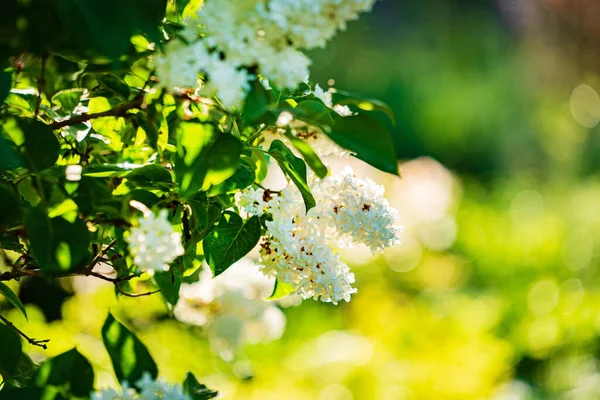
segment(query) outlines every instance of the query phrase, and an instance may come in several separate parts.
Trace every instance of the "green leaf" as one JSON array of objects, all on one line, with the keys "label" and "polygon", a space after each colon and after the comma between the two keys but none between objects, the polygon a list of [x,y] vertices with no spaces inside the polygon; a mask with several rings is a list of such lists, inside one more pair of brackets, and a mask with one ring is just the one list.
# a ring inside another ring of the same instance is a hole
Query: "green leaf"
[{"label": "green leaf", "polygon": [[21,301],[14,291],[8,286],[0,281],[0,293],[16,308],[24,315],[27,320],[28,317],[25,308]]},{"label": "green leaf", "polygon": [[2,71],[0,69],[0,105],[3,103],[9,92],[12,84],[12,79],[11,74],[10,72]]},{"label": "green leaf", "polygon": [[261,228],[259,220],[256,215],[245,221],[238,215],[227,210],[223,214],[215,230],[204,239],[203,244],[203,248],[206,260],[213,272],[214,276],[218,276],[233,264],[250,252],[256,245],[260,239],[261,233]]},{"label": "green leaf", "polygon": [[268,91],[264,87],[257,79],[251,83],[251,89],[246,98],[242,115],[242,119],[245,126],[247,126],[261,122],[265,119],[265,114],[269,113],[269,115],[274,121],[274,116],[270,113],[271,101]]},{"label": "green leaf", "polygon": [[367,114],[360,114],[346,117],[338,117],[332,131],[327,133],[337,144],[346,149],[356,153],[356,157],[366,162],[372,166],[386,172],[398,175],[398,167],[397,158],[393,141],[391,136],[387,129],[375,118]]},{"label": "green leaf", "polygon": [[158,140],[160,133],[161,121],[163,117],[162,113],[159,111],[156,103],[151,103],[147,108],[145,113],[140,113],[136,114],[136,121],[139,126],[143,129],[150,144],[152,148],[156,150],[158,145]]},{"label": "green leaf", "polygon": [[72,113],[79,104],[82,97],[84,93],[84,89],[80,88],[74,88],[57,92],[52,98],[52,103],[57,105],[61,114],[66,116]]},{"label": "green leaf", "polygon": [[206,190],[212,185],[220,184],[233,175],[236,171],[241,151],[241,142],[233,136],[219,132],[214,125],[188,122],[180,124],[178,131],[178,150],[175,165],[175,174],[181,197],[191,196],[201,189]]},{"label": "green leaf", "polygon": [[192,210],[192,213],[190,221],[191,229],[191,236],[190,245],[194,245],[202,240],[215,228],[215,224],[219,221],[221,217],[222,207],[208,200],[208,198],[203,193],[188,202]]},{"label": "green leaf", "polygon": [[255,174],[256,166],[251,158],[242,155],[236,171],[232,176],[225,181],[217,185],[212,186],[208,191],[208,196],[213,196],[225,193],[230,193],[236,190],[245,188],[251,185],[255,180]]},{"label": "green leaf", "polygon": [[25,221],[30,243],[30,250],[42,272],[48,274],[75,270],[87,264],[91,259],[91,253],[89,248],[90,236],[85,221],[78,219],[71,223],[60,217],[50,219],[43,208],[38,206],[30,209],[25,216]]},{"label": "green leaf", "polygon": [[103,93],[98,95],[105,97],[117,96],[126,101],[130,93],[129,86],[124,82],[122,80],[111,74],[102,74],[96,77],[101,87],[104,91]]},{"label": "green leaf", "polygon": [[173,185],[171,174],[165,167],[157,164],[150,164],[143,167],[135,169],[126,175],[127,182],[127,186],[134,188],[139,188],[153,190],[158,190],[169,191]]},{"label": "green leaf", "polygon": [[4,387],[0,393],[1,400],[41,400],[39,399],[48,400],[61,400],[65,399],[59,392],[57,388],[20,387],[19,387]]},{"label": "green leaf", "polygon": [[204,385],[199,383],[192,373],[188,373],[184,382],[183,385],[184,394],[186,394],[191,397],[192,400],[209,400],[218,396],[218,392],[210,390]]},{"label": "green leaf", "polygon": [[34,379],[35,385],[39,387],[45,387],[49,385],[66,388],[69,393],[78,397],[87,397],[94,388],[94,372],[91,365],[88,360],[75,349],[68,351],[43,362],[38,370]]},{"label": "green leaf", "polygon": [[0,373],[4,379],[12,378],[17,370],[22,354],[22,344],[20,339],[15,330],[8,326],[0,323]]},{"label": "green leaf", "polygon": [[276,280],[273,292],[269,298],[266,299],[269,300],[278,300],[287,296],[295,291],[294,287],[291,285],[287,283]]},{"label": "green leaf", "polygon": [[157,285],[161,291],[161,294],[166,301],[170,304],[173,305],[177,304],[179,297],[179,290],[181,286],[181,277],[178,275],[168,271],[166,272],[159,272],[155,273],[154,278]]},{"label": "green leaf", "polygon": [[[88,55],[102,55],[114,60],[126,53],[130,44],[129,40],[132,35],[139,32],[143,32],[150,35],[153,41],[159,41],[158,26],[164,16],[166,8],[166,0],[131,0],[124,2],[117,0],[106,0],[102,1],[94,0],[87,1],[69,0],[60,0],[54,11],[58,17],[56,23],[65,37],[64,48]],[[110,29],[105,28],[110,25]]]},{"label": "green leaf", "polygon": [[12,234],[8,232],[0,232],[0,249],[15,251],[20,253],[24,253],[24,249],[22,244],[21,244],[17,235],[13,232]]},{"label": "green leaf", "polygon": [[24,162],[15,145],[9,141],[5,139],[0,137],[0,169],[14,169],[25,166]]},{"label": "green leaf", "polygon": [[25,141],[23,145],[23,149],[24,155],[31,169],[38,171],[51,167],[57,160],[59,155],[60,145],[58,140],[54,134],[51,127],[42,123],[35,121],[26,121],[21,120],[19,125],[23,132]]},{"label": "green leaf", "polygon": [[203,186],[203,190],[207,190],[212,185],[217,185],[223,182],[232,176],[236,171],[237,165],[239,161],[242,148],[241,142],[236,138],[227,134],[221,134],[211,149],[206,161],[207,172]]},{"label": "green leaf", "polygon": [[351,93],[340,91],[335,91],[332,96],[334,104],[347,105],[353,105],[364,111],[379,111],[385,113],[386,115],[394,125],[396,124],[394,112],[387,104],[379,100],[364,98]]},{"label": "green leaf", "polygon": [[307,142],[291,134],[288,129],[286,136],[291,141],[294,146],[302,155],[307,164],[308,164],[318,177],[322,179],[327,176],[328,170],[325,165]]},{"label": "green leaf", "polygon": [[158,369],[150,354],[144,345],[134,334],[118,321],[109,312],[109,314],[102,328],[102,335],[103,341],[111,359],[115,373],[119,382],[128,381],[132,386],[141,378],[144,372],[148,372],[155,379],[158,374]]},{"label": "green leaf", "polygon": [[20,222],[22,214],[20,196],[18,196],[10,185],[6,184],[0,183],[0,227],[8,227]]},{"label": "green leaf", "polygon": [[276,160],[280,167],[284,172],[294,183],[298,188],[303,198],[305,205],[307,211],[314,207],[316,203],[307,183],[307,174],[305,161],[295,156],[292,152],[284,143],[279,140],[273,141],[269,150],[269,154]]},{"label": "green leaf", "polygon": [[298,103],[296,107],[284,108],[292,113],[295,118],[312,125],[320,127],[323,131],[328,132],[334,124],[334,121],[332,117],[332,111],[325,105],[321,102],[316,100],[305,100]]}]

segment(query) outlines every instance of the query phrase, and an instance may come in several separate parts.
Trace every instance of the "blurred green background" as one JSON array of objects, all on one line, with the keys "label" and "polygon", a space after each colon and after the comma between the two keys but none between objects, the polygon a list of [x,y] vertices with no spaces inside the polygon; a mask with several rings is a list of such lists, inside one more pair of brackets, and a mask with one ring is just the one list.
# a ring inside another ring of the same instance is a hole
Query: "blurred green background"
[{"label": "blurred green background", "polygon": [[356,251],[345,255],[357,276],[358,293],[350,303],[336,306],[307,301],[300,306],[284,308],[288,326],[280,341],[244,347],[230,363],[212,354],[201,331],[164,318],[165,309],[160,297],[115,300],[111,286],[79,288],[66,280],[54,287],[43,281],[24,281],[20,295],[28,303],[29,323],[14,312],[7,315],[33,337],[51,338],[49,351],[27,347],[37,361],[75,346],[95,364],[100,385],[114,383],[107,355],[98,336],[109,306],[142,337],[168,380],[181,381],[188,369],[228,399],[308,399],[329,400],[384,399],[600,399],[600,289],[599,284],[600,200],[600,127],[599,33],[600,11],[593,1],[381,0],[372,13],[349,25],[327,48],[313,52],[313,81],[386,101],[397,114],[396,142],[403,180],[383,175],[354,162],[357,172],[386,184],[388,197],[399,210],[404,230],[403,245],[376,256]]}]

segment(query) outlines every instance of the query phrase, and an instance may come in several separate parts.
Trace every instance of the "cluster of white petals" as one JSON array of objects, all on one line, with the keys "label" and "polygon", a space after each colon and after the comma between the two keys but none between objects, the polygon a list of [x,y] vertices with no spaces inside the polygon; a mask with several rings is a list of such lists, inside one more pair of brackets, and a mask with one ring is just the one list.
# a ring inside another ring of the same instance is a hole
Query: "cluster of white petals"
[{"label": "cluster of white petals", "polygon": [[213,280],[210,269],[206,266],[202,271],[198,282],[191,284],[183,284],[180,290],[180,298],[174,310],[175,318],[187,324],[205,327],[212,347],[225,359],[230,359],[235,351],[244,343],[252,343],[266,342],[277,339],[283,334],[286,322],[284,314],[273,302],[264,301],[273,292],[274,280],[260,273],[258,266],[251,259],[242,259]]},{"label": "cluster of white petals", "polygon": [[337,113],[342,117],[354,115],[350,109],[347,105],[333,104],[333,93],[335,93],[335,89],[331,88],[325,91],[317,84],[313,90],[313,94],[317,97],[326,105]]},{"label": "cluster of white petals", "polygon": [[177,257],[184,254],[184,249],[181,242],[181,234],[174,231],[174,230],[167,218],[167,210],[163,209],[157,214],[148,213],[137,221],[137,226],[132,227],[126,239],[129,245],[129,250],[133,258],[133,263],[141,269],[151,274],[157,271],[165,271],[169,270],[169,264],[174,261]]},{"label": "cluster of white petals", "polygon": [[[337,30],[345,29],[347,21],[356,19],[360,13],[371,10],[375,0],[208,0],[199,8],[196,19],[187,20],[188,26],[200,25],[202,38],[198,41],[194,29],[188,29],[186,37],[192,43],[188,45],[172,40],[155,60],[158,75],[162,85],[167,88],[198,88],[198,73],[205,85],[199,89],[202,94],[215,94],[227,108],[240,108],[249,89],[249,81],[255,79],[247,70],[251,68],[281,88],[294,88],[308,77],[310,59],[300,50],[324,46]],[[347,111],[341,108],[340,112]]]},{"label": "cluster of white petals", "polygon": [[135,385],[140,388],[139,394],[134,388],[130,388],[127,382],[122,383],[122,390],[120,393],[116,390],[111,388],[98,391],[91,394],[91,400],[191,400],[190,397],[183,393],[183,387],[180,385],[170,385],[161,379],[153,380],[150,374],[146,372],[140,380]]},{"label": "cluster of white petals", "polygon": [[237,205],[247,213],[260,216],[266,214],[272,219],[266,222],[268,233],[261,245],[260,253],[263,273],[293,286],[303,298],[311,298],[336,304],[342,300],[349,301],[352,294],[357,291],[352,286],[355,277],[333,248],[366,245],[374,252],[398,243],[401,228],[396,225],[397,213],[383,196],[384,188],[371,181],[356,178],[351,169],[347,168],[339,175],[327,177],[322,180],[314,179],[310,186],[317,205],[307,212],[301,195],[294,185],[289,185],[276,195],[262,189],[247,189],[237,196]]}]

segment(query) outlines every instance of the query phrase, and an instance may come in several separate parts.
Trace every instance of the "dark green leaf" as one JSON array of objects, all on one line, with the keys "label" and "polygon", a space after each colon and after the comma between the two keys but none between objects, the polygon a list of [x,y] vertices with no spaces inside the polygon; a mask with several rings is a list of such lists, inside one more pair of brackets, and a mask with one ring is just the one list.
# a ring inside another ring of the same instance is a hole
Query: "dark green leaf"
[{"label": "dark green leaf", "polygon": [[262,84],[257,79],[251,83],[251,92],[247,95],[242,116],[242,120],[246,126],[262,122],[266,113],[270,114],[270,108],[272,105],[269,96],[269,94]]},{"label": "dark green leaf", "polygon": [[158,374],[158,369],[150,354],[142,342],[130,331],[110,314],[109,314],[102,328],[102,335],[105,346],[110,356],[115,373],[119,382],[126,381],[133,385],[143,376],[144,372],[148,372],[155,379]]},{"label": "dark green leaf", "polygon": [[15,145],[9,141],[5,139],[0,137],[0,169],[15,169],[19,167],[23,167],[24,165],[23,159],[17,150]]},{"label": "dark green leaf", "polygon": [[210,390],[204,385],[199,383],[192,373],[188,373],[185,380],[183,384],[184,393],[191,397],[192,400],[209,400],[216,397],[218,394],[218,392]]},{"label": "dark green leaf", "polygon": [[[76,48],[82,53],[91,55],[96,54],[105,56],[111,59],[116,59],[125,54],[130,44],[129,39],[134,33],[141,32],[149,34],[153,41],[159,41],[158,25],[163,17],[166,9],[166,0],[132,0],[125,2],[115,0],[93,1],[63,0],[57,3],[56,12],[60,20],[56,22],[65,36],[72,39],[63,46],[70,49]],[[111,29],[105,29],[108,25]]]},{"label": "dark green leaf", "polygon": [[97,80],[106,93],[100,95],[106,97],[110,97],[110,95],[119,96],[122,100],[126,100],[129,96],[130,92],[128,85],[120,79],[115,76],[111,74],[104,74],[97,76]]},{"label": "dark green leaf", "polygon": [[153,193],[149,191],[145,190],[133,190],[126,196],[125,200],[125,204],[128,204],[132,200],[138,201],[145,205],[150,209],[160,201],[159,197]]},{"label": "dark green leaf", "polygon": [[22,354],[22,344],[20,338],[14,329],[4,324],[0,324],[0,373],[4,379],[12,378],[16,371]]},{"label": "dark green leaf", "polygon": [[334,123],[334,121],[331,115],[332,111],[320,101],[314,100],[305,100],[298,103],[296,107],[285,108],[294,115],[294,117],[311,125],[317,126],[326,132],[330,130]]},{"label": "dark green leaf", "polygon": [[11,73],[9,72],[1,71],[0,69],[0,105],[3,103],[10,90],[12,84],[12,80]]},{"label": "dark green leaf", "polygon": [[188,202],[192,210],[192,214],[190,219],[191,231],[191,236],[190,245],[194,245],[202,240],[214,229],[215,225],[219,220],[221,216],[222,208],[220,205],[210,202],[203,193]]},{"label": "dark green leaf", "polygon": [[13,234],[6,232],[2,232],[4,233],[0,233],[0,249],[10,250],[18,252],[23,253],[23,245],[19,242],[19,238],[13,232]]},{"label": "dark green leaf", "polygon": [[72,113],[79,104],[82,97],[84,93],[84,89],[78,88],[69,89],[57,92],[52,98],[52,103],[56,104],[60,109],[60,113],[66,116]]},{"label": "dark green leaf", "polygon": [[43,362],[38,370],[34,379],[35,385],[39,387],[45,387],[49,385],[66,388],[70,394],[79,397],[87,397],[94,388],[94,372],[91,365],[87,359],[79,353],[76,348],[54,357]]},{"label": "dark green leaf", "polygon": [[334,128],[328,134],[337,144],[344,148],[356,153],[356,157],[385,172],[394,174],[398,174],[398,170],[397,157],[391,135],[385,127],[375,118],[367,114],[361,114],[352,116],[336,118],[336,122]]},{"label": "dark green leaf", "polygon": [[325,165],[307,142],[293,135],[289,131],[286,135],[291,142],[297,150],[301,153],[303,157],[306,162],[316,174],[321,179],[327,176],[328,170]]},{"label": "dark green leaf", "polygon": [[238,215],[227,210],[223,214],[215,230],[204,239],[203,246],[205,257],[215,276],[220,274],[251,251],[255,247],[259,240],[261,235],[261,228],[259,220],[256,215],[245,221]]},{"label": "dark green leaf", "polygon": [[159,272],[155,273],[154,278],[157,285],[161,291],[161,293],[164,298],[169,304],[174,305],[178,302],[179,298],[179,290],[181,286],[181,277],[178,275],[168,271],[166,272]]},{"label": "dark green leaf", "polygon": [[303,160],[295,156],[287,146],[282,142],[278,140],[274,140],[268,152],[277,162],[286,175],[291,179],[298,188],[304,200],[307,211],[314,207],[316,203],[307,183],[307,176],[306,165]]},{"label": "dark green leaf", "polygon": [[364,111],[379,111],[385,113],[385,114],[395,126],[395,115],[391,108],[385,103],[379,100],[373,99],[363,98],[357,95],[351,93],[340,91],[333,92],[333,101],[335,104],[346,105],[353,105]]},{"label": "dark green leaf", "polygon": [[127,185],[133,188],[158,189],[168,191],[172,185],[172,178],[170,172],[163,166],[156,164],[151,164],[140,168],[135,169],[125,176],[127,180]]},{"label": "dark green leaf", "polygon": [[48,400],[60,400],[64,398],[58,394],[56,388],[47,388],[27,387],[23,388],[15,387],[7,387],[2,389],[0,393],[0,398],[3,400],[41,400],[39,399]]},{"label": "dark green leaf", "polygon": [[22,214],[20,196],[14,191],[12,187],[6,184],[0,183],[0,227],[8,227],[20,221]]},{"label": "dark green leaf", "polygon": [[21,301],[14,291],[8,286],[0,281],[0,293],[16,308],[27,318],[27,314],[25,309]]},{"label": "dark green leaf", "polygon": [[29,209],[25,216],[25,224],[28,232],[30,243],[30,249],[42,272],[49,274],[75,270],[83,266],[92,258],[89,247],[90,237],[86,224],[83,220],[77,219],[72,223],[60,217],[49,219],[44,209],[39,207]]},{"label": "dark green leaf", "polygon": [[50,167],[54,165],[58,158],[60,147],[58,140],[54,134],[51,127],[42,123],[35,121],[21,121],[19,125],[23,132],[25,141],[23,147],[25,157],[31,169],[39,171]]},{"label": "dark green leaf", "polygon": [[211,187],[208,192],[209,197],[225,193],[230,193],[238,189],[243,189],[251,185],[255,180],[255,165],[252,159],[246,156],[242,156],[238,165],[236,172],[229,178],[225,181],[217,185]]},{"label": "dark green leaf", "polygon": [[241,151],[241,142],[233,136],[219,132],[213,125],[197,123],[181,123],[178,130],[178,151],[175,166],[175,173],[181,196],[185,197],[192,196],[201,189],[207,190],[210,186],[219,184],[233,175],[236,171]]}]

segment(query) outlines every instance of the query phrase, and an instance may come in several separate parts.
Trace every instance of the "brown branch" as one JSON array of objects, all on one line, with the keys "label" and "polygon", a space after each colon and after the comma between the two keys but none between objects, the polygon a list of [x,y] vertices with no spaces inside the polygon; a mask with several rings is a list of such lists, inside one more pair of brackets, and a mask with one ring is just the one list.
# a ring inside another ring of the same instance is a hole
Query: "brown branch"
[{"label": "brown branch", "polygon": [[158,293],[161,291],[160,289],[153,291],[148,292],[139,294],[134,294],[128,293],[122,290],[120,286],[120,282],[115,282],[115,287],[118,292],[122,295],[126,296],[127,297],[138,297],[147,296]]},{"label": "brown branch", "polygon": [[96,255],[89,265],[86,268],[86,270],[92,271],[93,269],[116,243],[117,241],[118,240],[114,239],[102,250],[98,253]]},{"label": "brown branch", "polygon": [[134,278],[139,277],[139,275],[135,274],[123,277],[111,278],[96,272],[90,271],[88,275],[107,281],[113,283],[118,283],[130,280]]},{"label": "brown branch", "polygon": [[59,129],[63,127],[73,125],[93,119],[112,116],[117,117],[122,117],[126,115],[129,110],[138,109],[143,105],[143,96],[137,96],[135,99],[128,103],[123,104],[103,112],[93,113],[89,114],[85,113],[80,115],[77,115],[65,120],[52,123],[51,126],[54,129]]},{"label": "brown branch", "polygon": [[8,326],[15,331],[24,338],[32,345],[41,347],[45,350],[47,349],[47,345],[46,345],[50,340],[51,339],[42,340],[38,340],[31,338],[19,329],[10,321],[1,315],[0,314],[0,318],[4,323],[4,324]]},{"label": "brown branch", "polygon": [[253,184],[262,189],[266,192],[268,191],[270,194],[274,194],[278,195],[282,192],[278,191],[272,190],[265,187],[259,183],[257,182],[253,182],[255,183]]},{"label": "brown branch", "polygon": [[46,63],[49,56],[47,52],[42,55],[41,60],[41,68],[40,77],[38,80],[38,97],[35,108],[34,115],[37,119],[42,100],[42,96],[45,85],[45,79]]},{"label": "brown branch", "polygon": [[182,223],[184,236],[186,243],[191,240],[191,233],[189,219],[189,211],[186,205],[184,205],[183,208]]}]

